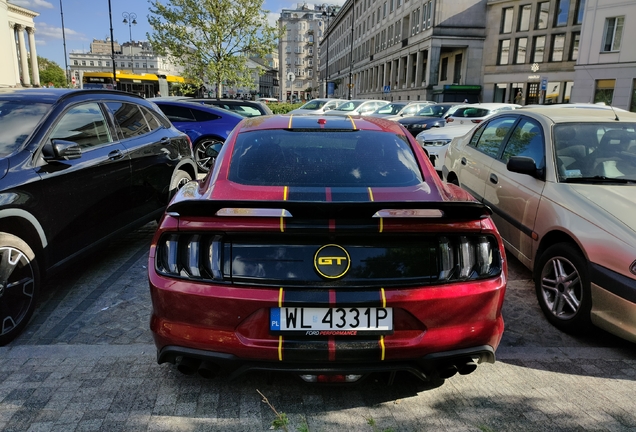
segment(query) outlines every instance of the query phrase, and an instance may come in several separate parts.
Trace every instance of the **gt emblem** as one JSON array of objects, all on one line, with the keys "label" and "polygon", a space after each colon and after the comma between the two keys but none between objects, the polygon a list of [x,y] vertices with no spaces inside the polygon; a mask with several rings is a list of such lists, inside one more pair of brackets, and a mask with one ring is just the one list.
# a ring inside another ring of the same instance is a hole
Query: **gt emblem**
[{"label": "gt emblem", "polygon": [[319,275],[328,279],[335,279],[343,277],[348,271],[350,267],[350,257],[347,251],[342,247],[334,244],[330,244],[321,247],[316,253],[314,257],[314,266]]}]

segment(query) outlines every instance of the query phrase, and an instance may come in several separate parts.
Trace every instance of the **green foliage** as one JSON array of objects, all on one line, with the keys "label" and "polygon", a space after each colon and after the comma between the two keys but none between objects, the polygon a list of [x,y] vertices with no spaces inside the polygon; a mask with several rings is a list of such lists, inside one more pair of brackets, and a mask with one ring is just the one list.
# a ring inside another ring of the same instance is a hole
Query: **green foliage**
[{"label": "green foliage", "polygon": [[272,103],[268,104],[268,106],[272,111],[275,114],[285,114],[303,105],[302,103],[290,104],[292,103]]},{"label": "green foliage", "polygon": [[267,21],[267,11],[262,9],[264,0],[150,0],[148,21],[155,32],[146,34],[156,52],[169,58],[176,64],[184,68],[183,76],[198,86],[206,82],[217,85],[217,97],[222,97],[222,83],[232,82],[235,86],[253,86],[253,78],[247,64],[248,56],[257,56],[263,58],[277,49],[277,42],[281,33],[277,27],[270,26]]},{"label": "green foliage", "polygon": [[51,84],[57,88],[67,88],[67,82],[66,75],[63,69],[55,62],[42,57],[38,56],[38,66],[41,86],[47,86]]},{"label": "green foliage", "polygon": [[286,428],[289,424],[289,420],[286,414],[287,413],[281,413],[279,414],[278,414],[277,418],[272,421],[272,425],[273,425],[275,429],[281,429],[287,430],[287,428]]}]

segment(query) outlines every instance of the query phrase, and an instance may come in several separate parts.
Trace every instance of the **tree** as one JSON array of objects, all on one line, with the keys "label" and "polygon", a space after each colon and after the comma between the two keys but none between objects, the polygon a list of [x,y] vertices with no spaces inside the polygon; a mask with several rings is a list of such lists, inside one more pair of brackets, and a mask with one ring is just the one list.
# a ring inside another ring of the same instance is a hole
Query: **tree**
[{"label": "tree", "polygon": [[262,9],[263,0],[151,0],[148,19],[154,33],[146,35],[156,52],[167,57],[176,64],[183,67],[185,78],[197,85],[207,83],[216,84],[216,95],[219,99],[222,94],[222,84],[230,82],[239,86],[247,86],[252,84],[251,72],[247,64],[248,56],[264,57],[275,50],[280,32],[277,27],[271,26],[267,23],[267,11]]},{"label": "tree", "polygon": [[52,83],[55,87],[64,88],[68,87],[66,75],[63,69],[55,62],[42,57],[38,56],[38,66],[41,86],[47,86]]}]

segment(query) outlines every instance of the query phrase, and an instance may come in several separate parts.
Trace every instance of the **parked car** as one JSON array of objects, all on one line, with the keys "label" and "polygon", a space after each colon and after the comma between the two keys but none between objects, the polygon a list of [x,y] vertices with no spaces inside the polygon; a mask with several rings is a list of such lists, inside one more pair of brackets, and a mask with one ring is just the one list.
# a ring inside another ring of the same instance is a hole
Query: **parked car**
[{"label": "parked car", "polygon": [[425,151],[438,174],[442,177],[442,170],[447,149],[452,139],[466,134],[477,125],[469,124],[462,125],[450,128],[442,128],[438,127],[429,130],[425,130],[417,135],[416,140],[422,147]]},{"label": "parked car", "polygon": [[341,104],[336,108],[325,113],[325,115],[334,116],[365,116],[370,114],[376,110],[376,109],[389,103],[388,101],[378,100],[358,99],[360,100],[348,100]]},{"label": "parked car", "polygon": [[570,332],[583,332],[593,324],[623,338],[636,342],[636,186],[636,114],[600,109],[583,109],[533,108],[500,113],[487,120],[466,136],[454,139],[449,147],[443,170],[445,179],[462,187],[493,209],[493,217],[510,252],[533,271],[538,301],[548,320],[560,329]]},{"label": "parked car", "polygon": [[402,102],[395,102],[389,103],[378,108],[372,113],[368,115],[375,117],[384,118],[388,120],[397,120],[415,115],[425,107],[436,103],[427,101],[419,102],[413,102],[406,101]]},{"label": "parked car", "polygon": [[279,103],[279,100],[275,98],[269,97],[263,97],[261,98],[257,98],[256,101],[260,102],[264,102],[265,104],[274,103]]},{"label": "parked car", "polygon": [[238,99],[225,99],[203,98],[198,99],[194,98],[188,101],[207,105],[211,105],[231,111],[244,117],[251,117],[263,115],[272,115],[273,113],[271,109],[264,102]]},{"label": "parked car", "polygon": [[441,182],[418,143],[398,124],[375,118],[280,115],[242,121],[224,145],[212,174],[200,184],[185,185],[171,203],[153,239],[149,259],[149,275],[152,309],[150,325],[158,352],[158,363],[174,363],[182,373],[199,373],[207,378],[219,372],[231,378],[248,371],[288,371],[308,381],[353,382],[373,372],[407,371],[426,381],[472,372],[480,362],[492,362],[503,331],[501,309],[507,280],[503,247],[488,210],[460,188]]},{"label": "parked car", "polygon": [[172,194],[181,186],[197,176],[189,139],[172,126],[167,118],[150,102],[129,93],[102,90],[34,89],[0,89],[0,239],[0,345],[5,345],[16,337],[26,326],[35,309],[43,279],[123,231],[138,227],[161,216]]},{"label": "parked car", "polygon": [[513,110],[521,107],[521,105],[504,103],[483,103],[479,104],[473,104],[456,109],[454,113],[446,117],[446,126],[454,126],[469,123],[475,124],[479,123],[489,116],[499,112]]},{"label": "parked car", "polygon": [[398,120],[414,137],[424,130],[435,128],[444,127],[446,123],[445,117],[452,114],[455,110],[463,105],[456,103],[436,103],[424,107],[413,116],[406,117]]},{"label": "parked car", "polygon": [[156,100],[156,104],[177,129],[187,134],[192,143],[195,161],[198,167],[198,171],[206,174],[214,163],[216,150],[212,151],[212,146],[223,143],[234,128],[244,117],[227,110],[213,106],[183,101],[167,101]]},{"label": "parked car", "polygon": [[328,111],[336,108],[346,100],[340,99],[324,98],[326,99],[314,99],[307,102],[300,107],[289,112],[289,114],[323,114]]}]

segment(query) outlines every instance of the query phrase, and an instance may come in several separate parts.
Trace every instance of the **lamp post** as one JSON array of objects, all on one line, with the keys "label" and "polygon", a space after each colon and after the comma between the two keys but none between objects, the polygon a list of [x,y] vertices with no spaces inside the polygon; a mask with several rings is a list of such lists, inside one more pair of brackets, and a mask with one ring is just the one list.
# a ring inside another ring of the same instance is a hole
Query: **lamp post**
[{"label": "lamp post", "polygon": [[65,37],[65,32],[64,21],[62,4],[62,0],[60,0],[61,23],[62,25],[63,46],[64,50],[65,66],[66,86],[69,87],[69,70],[68,66],[67,53]]},{"label": "lamp post", "polygon": [[350,61],[349,81],[348,86],[348,100],[352,99],[353,88],[352,77],[352,73],[354,61],[353,56],[354,33],[355,13],[355,0],[353,1],[351,16],[352,25],[351,26],[351,36]]},{"label": "lamp post", "polygon": [[[137,17],[136,13],[132,13],[124,12],[122,13],[123,19],[124,17],[123,22],[124,24],[128,24],[129,28],[130,45],[131,57],[131,65],[133,65],[133,57],[132,34],[132,25],[136,25],[137,24],[136,17]],[[131,66],[131,71],[134,72],[134,68],[135,67]]]},{"label": "lamp post", "polygon": [[116,76],[115,54],[114,47],[113,30],[112,19],[112,15],[111,0],[108,0],[110,27],[111,51],[111,58],[113,70],[113,79],[112,86],[113,84],[113,89],[117,89]]},{"label": "lamp post", "polygon": [[[330,18],[335,17],[335,13],[332,6],[326,6],[322,13],[323,21],[326,17],[327,22],[327,26],[325,28],[324,34],[327,35],[327,29],[329,25]],[[328,77],[329,73],[328,69],[329,65],[329,37],[327,36],[327,49],[326,58],[325,81],[325,97],[328,98]]]}]

